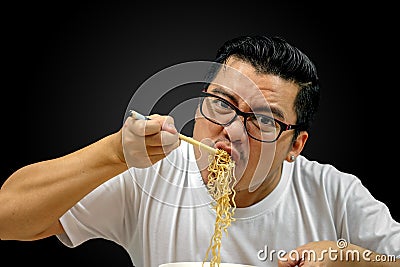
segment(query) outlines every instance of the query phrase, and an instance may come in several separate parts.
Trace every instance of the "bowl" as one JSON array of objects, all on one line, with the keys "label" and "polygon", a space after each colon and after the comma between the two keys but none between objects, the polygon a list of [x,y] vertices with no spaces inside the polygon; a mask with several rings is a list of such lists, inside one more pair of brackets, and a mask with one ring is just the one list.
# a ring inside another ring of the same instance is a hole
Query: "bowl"
[{"label": "bowl", "polygon": [[[174,263],[167,263],[159,265],[159,267],[202,267],[204,263],[200,262],[176,262]],[[240,264],[231,263],[220,263],[219,267],[255,267],[257,266]],[[209,267],[210,265],[210,263],[209,262],[205,262],[204,265],[204,267]]]}]

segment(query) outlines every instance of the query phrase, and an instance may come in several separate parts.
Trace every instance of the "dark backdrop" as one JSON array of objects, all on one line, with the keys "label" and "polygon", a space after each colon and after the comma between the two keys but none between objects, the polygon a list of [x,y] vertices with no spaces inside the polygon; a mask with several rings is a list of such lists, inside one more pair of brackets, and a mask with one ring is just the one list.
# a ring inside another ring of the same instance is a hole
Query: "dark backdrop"
[{"label": "dark backdrop", "polygon": [[[387,204],[396,220],[400,220],[395,168],[398,160],[396,99],[399,55],[395,40],[394,7],[365,5],[352,7],[336,2],[315,6],[309,3],[255,3],[248,1],[237,4],[230,2],[225,5],[205,2],[156,4],[123,4],[119,2],[75,3],[66,1],[55,4],[27,4],[17,3],[3,7],[2,55],[3,77],[1,114],[2,126],[2,148],[1,183],[14,171],[27,164],[60,156],[85,146],[117,130],[121,127],[127,105],[134,91],[151,75],[171,65],[187,61],[212,59],[218,47],[227,39],[244,34],[258,34],[281,35],[307,53],[317,64],[322,85],[322,106],[303,154],[324,163],[331,163],[341,170],[357,175],[376,198]],[[119,246],[104,240],[94,240],[74,249],[66,248],[54,238],[34,242],[0,241],[1,266],[22,266],[26,264],[52,266],[62,263],[74,266],[131,266],[128,256]]]}]

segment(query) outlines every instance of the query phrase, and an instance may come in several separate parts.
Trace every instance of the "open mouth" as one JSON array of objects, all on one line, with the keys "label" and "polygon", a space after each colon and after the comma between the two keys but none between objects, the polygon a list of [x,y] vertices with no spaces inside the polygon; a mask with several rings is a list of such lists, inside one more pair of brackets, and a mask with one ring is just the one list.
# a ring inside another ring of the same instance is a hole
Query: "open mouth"
[{"label": "open mouth", "polygon": [[218,142],[215,144],[215,148],[224,150],[231,156],[233,161],[237,162],[240,158],[240,155],[238,151],[230,145],[225,142]]}]

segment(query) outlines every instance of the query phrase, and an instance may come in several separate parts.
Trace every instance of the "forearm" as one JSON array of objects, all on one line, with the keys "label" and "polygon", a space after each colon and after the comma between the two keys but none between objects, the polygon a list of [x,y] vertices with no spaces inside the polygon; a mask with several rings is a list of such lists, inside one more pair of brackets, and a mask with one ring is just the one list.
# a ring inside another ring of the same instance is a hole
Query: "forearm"
[{"label": "forearm", "polygon": [[126,165],[123,159],[121,143],[121,133],[119,132],[108,136],[90,145],[75,152],[62,157],[29,165],[18,170],[7,179],[0,191],[0,239],[8,239],[27,240],[44,231],[60,218],[64,213],[95,188],[104,182],[127,169]]}]

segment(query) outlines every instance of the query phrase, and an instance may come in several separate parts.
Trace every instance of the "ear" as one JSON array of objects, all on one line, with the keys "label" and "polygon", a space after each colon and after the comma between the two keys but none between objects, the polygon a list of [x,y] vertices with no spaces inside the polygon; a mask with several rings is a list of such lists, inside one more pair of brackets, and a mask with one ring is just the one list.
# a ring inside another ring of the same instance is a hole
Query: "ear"
[{"label": "ear", "polygon": [[202,117],[201,113],[200,112],[200,105],[199,103],[195,111],[195,119],[194,117],[195,121],[196,122],[198,118]]},{"label": "ear", "polygon": [[297,137],[292,143],[292,145],[290,149],[289,150],[286,160],[290,162],[293,162],[295,159],[302,151],[308,138],[308,132],[304,131],[301,131]]}]

